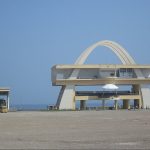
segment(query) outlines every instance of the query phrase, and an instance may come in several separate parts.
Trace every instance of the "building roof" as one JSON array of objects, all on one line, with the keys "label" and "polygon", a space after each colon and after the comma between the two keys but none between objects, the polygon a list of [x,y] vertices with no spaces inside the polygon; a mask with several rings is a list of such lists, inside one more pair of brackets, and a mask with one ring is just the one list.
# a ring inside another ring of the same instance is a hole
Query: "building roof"
[{"label": "building roof", "polygon": [[150,69],[150,65],[140,65],[136,64],[132,65],[130,64],[126,65],[122,64],[86,64],[82,65],[72,64],[67,65],[65,64],[58,64],[60,65],[56,65],[51,68],[62,69],[91,69],[106,68],[110,69],[117,68],[126,68],[141,69]]},{"label": "building roof", "polygon": [[0,86],[0,95],[7,95],[10,91],[10,89],[8,88],[3,88],[5,87],[1,88]]}]

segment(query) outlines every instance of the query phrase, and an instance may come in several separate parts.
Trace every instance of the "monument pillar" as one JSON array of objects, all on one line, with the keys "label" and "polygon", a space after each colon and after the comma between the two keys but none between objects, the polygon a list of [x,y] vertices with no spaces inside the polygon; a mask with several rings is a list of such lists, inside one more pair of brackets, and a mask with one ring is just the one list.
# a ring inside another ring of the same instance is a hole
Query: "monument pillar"
[{"label": "monument pillar", "polygon": [[114,109],[117,110],[118,110],[118,101],[116,100],[114,100]]},{"label": "monument pillar", "polygon": [[85,110],[86,108],[86,101],[85,100],[81,100],[80,103],[80,110]]},{"label": "monument pillar", "polygon": [[130,109],[129,102],[129,100],[123,100],[123,109]]}]

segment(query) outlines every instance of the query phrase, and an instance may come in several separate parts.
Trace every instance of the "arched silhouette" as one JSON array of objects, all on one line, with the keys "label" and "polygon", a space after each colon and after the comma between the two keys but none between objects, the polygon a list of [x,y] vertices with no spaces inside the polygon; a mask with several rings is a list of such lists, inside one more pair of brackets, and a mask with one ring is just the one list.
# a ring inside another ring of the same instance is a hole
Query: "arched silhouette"
[{"label": "arched silhouette", "polygon": [[135,61],[133,59],[125,49],[115,42],[114,42],[107,40],[103,40],[105,41],[100,41],[87,48],[78,58],[75,63],[76,64],[83,64],[87,58],[94,49],[99,46],[104,46],[109,48],[116,54],[123,64],[135,64]]}]

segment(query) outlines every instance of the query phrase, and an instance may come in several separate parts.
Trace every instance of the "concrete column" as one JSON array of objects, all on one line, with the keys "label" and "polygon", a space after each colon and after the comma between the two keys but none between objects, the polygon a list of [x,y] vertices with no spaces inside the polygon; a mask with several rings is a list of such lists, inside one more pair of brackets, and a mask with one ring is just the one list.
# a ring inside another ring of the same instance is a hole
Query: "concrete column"
[{"label": "concrete column", "polygon": [[105,100],[102,100],[102,108],[105,109]]},{"label": "concrete column", "polygon": [[80,103],[80,110],[85,110],[86,108],[86,101],[85,100],[81,100]]},{"label": "concrete column", "polygon": [[143,100],[139,99],[139,108],[140,110],[143,106],[142,105],[142,101]]},{"label": "concrete column", "polygon": [[7,96],[7,108],[9,111],[9,93]]},{"label": "concrete column", "polygon": [[141,107],[141,100],[137,99],[135,99],[134,102],[134,108],[140,109]]},{"label": "concrete column", "polygon": [[114,109],[117,110],[118,108],[118,101],[116,100],[114,100]]},{"label": "concrete column", "polygon": [[145,87],[143,84],[141,87],[141,95],[140,93],[141,97],[142,108],[150,108],[150,88],[149,87]]},{"label": "concrete column", "polygon": [[[133,91],[137,94],[139,94],[141,98],[139,99],[135,99],[134,102],[134,108],[141,109],[143,107],[144,109],[143,98],[145,102],[145,98],[143,94],[142,95],[142,91],[144,91],[143,87],[142,89],[140,85],[133,85]],[[149,100],[149,96],[148,95],[145,97],[148,97],[148,102]],[[141,88],[141,89],[140,90],[140,88]]]},{"label": "concrete column", "polygon": [[130,108],[129,104],[129,100],[123,100],[123,109],[129,109]]},{"label": "concrete column", "polygon": [[60,91],[56,106],[59,107],[59,110],[75,110],[75,86],[73,85],[69,85],[65,86],[62,86],[61,91]]}]

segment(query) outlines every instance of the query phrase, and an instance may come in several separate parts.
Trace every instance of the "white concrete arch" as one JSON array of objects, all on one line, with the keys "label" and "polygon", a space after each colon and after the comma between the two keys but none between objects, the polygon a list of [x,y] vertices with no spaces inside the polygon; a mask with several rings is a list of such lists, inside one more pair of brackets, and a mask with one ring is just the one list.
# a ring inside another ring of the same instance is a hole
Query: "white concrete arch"
[{"label": "white concrete arch", "polygon": [[135,62],[131,56],[129,55],[125,49],[115,42],[107,40],[103,40],[105,41],[100,41],[87,48],[78,58],[75,63],[76,64],[83,64],[86,60],[90,54],[95,48],[99,46],[103,46],[107,47],[111,50],[116,54],[123,64],[134,64]]},{"label": "white concrete arch", "polygon": [[[135,64],[135,61],[134,60],[124,48],[115,42],[107,40],[103,40],[105,41],[100,41],[87,48],[85,51],[83,51],[76,61],[75,64],[84,64],[89,55],[91,54],[94,49],[100,46],[104,46],[107,47],[114,52],[119,59],[120,59],[123,64]],[[71,78],[75,78],[73,79],[77,78],[77,77],[79,73],[79,69],[75,69],[72,73],[70,77]]]}]

